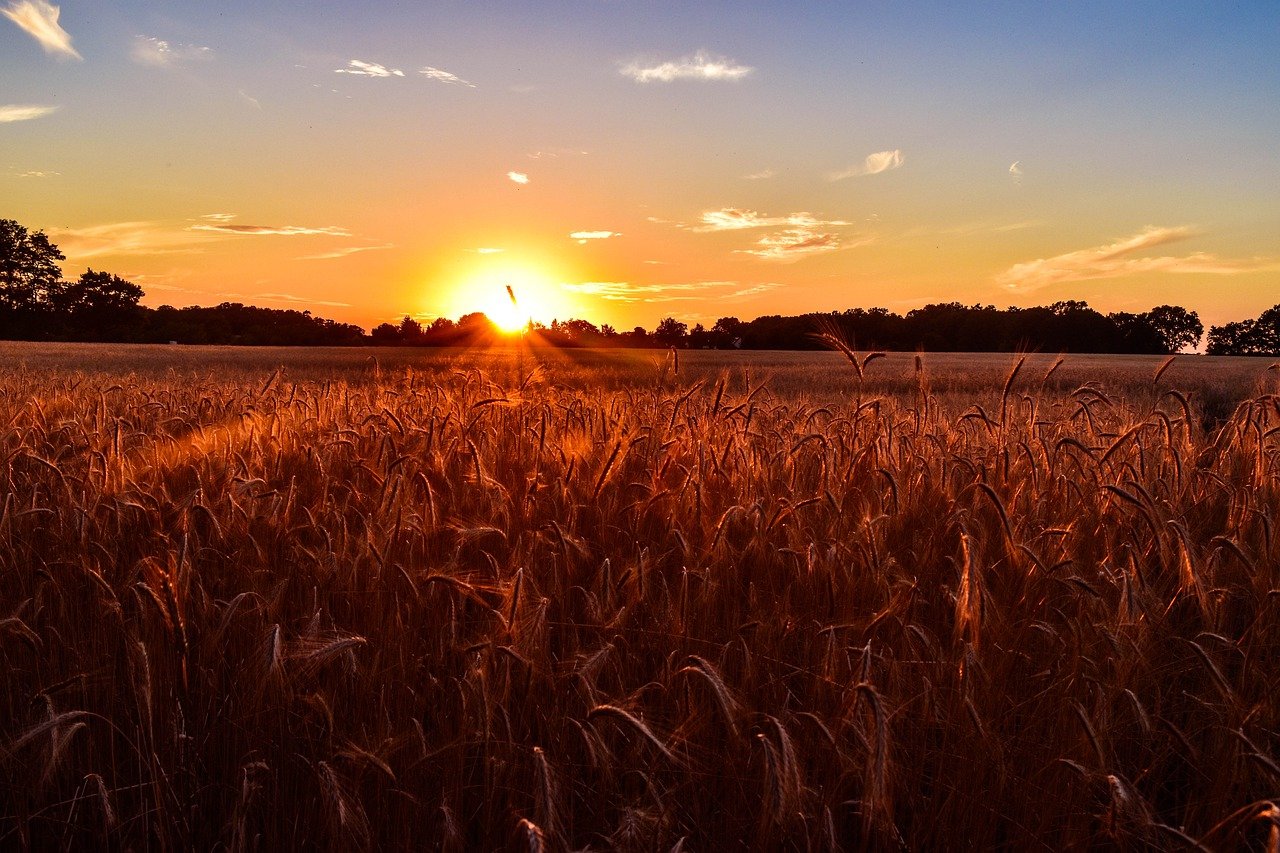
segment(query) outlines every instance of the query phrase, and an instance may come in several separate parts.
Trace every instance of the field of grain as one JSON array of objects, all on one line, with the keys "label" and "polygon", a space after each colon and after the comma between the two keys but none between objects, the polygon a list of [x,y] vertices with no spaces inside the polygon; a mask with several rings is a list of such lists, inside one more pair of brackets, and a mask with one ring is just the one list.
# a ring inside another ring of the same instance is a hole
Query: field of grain
[{"label": "field of grain", "polygon": [[853,365],[840,354],[237,349],[0,344],[0,846],[41,848],[558,850],[1246,848],[1280,850],[1280,416],[1276,372],[1261,360],[1076,356],[893,355]]}]

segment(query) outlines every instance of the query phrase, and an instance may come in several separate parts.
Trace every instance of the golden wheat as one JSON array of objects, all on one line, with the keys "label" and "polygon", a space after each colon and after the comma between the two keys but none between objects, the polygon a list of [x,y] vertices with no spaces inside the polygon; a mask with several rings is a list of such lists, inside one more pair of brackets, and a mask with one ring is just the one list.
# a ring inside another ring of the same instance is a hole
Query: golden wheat
[{"label": "golden wheat", "polygon": [[0,673],[0,847],[200,848],[829,849],[1140,846],[1276,847],[1280,832],[1280,536],[1280,402],[1261,367],[1246,380],[1216,381],[1207,362],[1123,361],[1111,375],[1075,358],[992,359],[855,353],[788,356],[561,355],[329,353],[182,351],[166,365],[166,348],[28,348],[0,376]]}]

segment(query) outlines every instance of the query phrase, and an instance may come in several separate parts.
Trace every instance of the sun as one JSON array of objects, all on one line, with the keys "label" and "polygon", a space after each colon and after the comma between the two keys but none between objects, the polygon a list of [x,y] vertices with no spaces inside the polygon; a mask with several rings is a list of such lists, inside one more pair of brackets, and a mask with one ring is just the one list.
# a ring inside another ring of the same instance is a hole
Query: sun
[{"label": "sun", "polygon": [[576,314],[579,308],[554,276],[540,265],[508,262],[489,264],[462,277],[445,299],[445,316],[455,317],[476,312],[483,312],[497,329],[505,334],[514,335],[529,330],[534,323],[548,323],[553,319],[568,319]]},{"label": "sun", "polygon": [[498,329],[507,334],[517,334],[527,329],[532,321],[531,315],[520,303],[513,285],[507,283],[496,293],[487,294],[479,308]]}]

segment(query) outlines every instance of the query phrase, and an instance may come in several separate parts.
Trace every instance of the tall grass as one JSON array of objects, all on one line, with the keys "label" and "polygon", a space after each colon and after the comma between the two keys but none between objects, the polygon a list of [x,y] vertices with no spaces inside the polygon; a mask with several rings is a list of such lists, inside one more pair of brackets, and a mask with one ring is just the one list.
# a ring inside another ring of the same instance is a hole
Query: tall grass
[{"label": "tall grass", "polygon": [[57,368],[0,374],[0,847],[599,849],[631,850],[1154,847],[1265,848],[1280,845],[1280,540],[1280,398],[1260,393],[1212,421],[1169,383],[1179,366],[1163,365],[1124,395],[1099,383],[1058,385],[1069,368],[1006,367],[984,398],[949,394],[925,355],[901,394],[877,390],[872,363],[855,383],[782,392],[759,375],[671,373],[658,356],[633,379],[565,384],[550,370],[360,368],[340,380],[291,379],[288,371],[192,382],[179,376]]}]

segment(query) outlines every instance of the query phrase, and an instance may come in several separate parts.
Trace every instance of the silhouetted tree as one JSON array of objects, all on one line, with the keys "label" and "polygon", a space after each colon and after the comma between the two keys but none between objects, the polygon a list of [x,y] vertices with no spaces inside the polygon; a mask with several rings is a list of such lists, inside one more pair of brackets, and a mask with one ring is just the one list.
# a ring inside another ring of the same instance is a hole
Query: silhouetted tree
[{"label": "silhouetted tree", "polygon": [[47,302],[48,291],[56,287],[61,277],[61,269],[58,263],[66,258],[42,231],[31,232],[14,220],[2,219],[0,223],[0,307],[22,310],[33,310]]},{"label": "silhouetted tree", "polygon": [[1141,316],[1157,333],[1163,341],[1166,351],[1174,354],[1184,349],[1197,347],[1205,330],[1197,313],[1178,306],[1162,305],[1152,309]]},{"label": "silhouetted tree", "polygon": [[382,323],[373,329],[370,334],[370,338],[373,344],[380,346],[393,346],[399,344],[401,341],[400,331],[398,326],[390,323]]},{"label": "silhouetted tree", "polygon": [[398,327],[400,342],[406,345],[421,345],[424,341],[424,330],[421,323],[409,316],[404,316],[401,321]]},{"label": "silhouetted tree", "polygon": [[1257,319],[1234,322],[1212,327],[1209,332],[1206,350],[1209,355],[1256,355],[1273,356],[1280,355],[1280,304],[1263,312]]},{"label": "silhouetted tree", "polygon": [[723,317],[716,321],[709,333],[710,345],[717,349],[727,349],[741,346],[741,336],[745,324],[736,317]]},{"label": "silhouetted tree", "polygon": [[653,334],[653,338],[662,346],[675,347],[681,347],[685,345],[688,332],[688,325],[671,317],[667,317],[660,321]]}]

